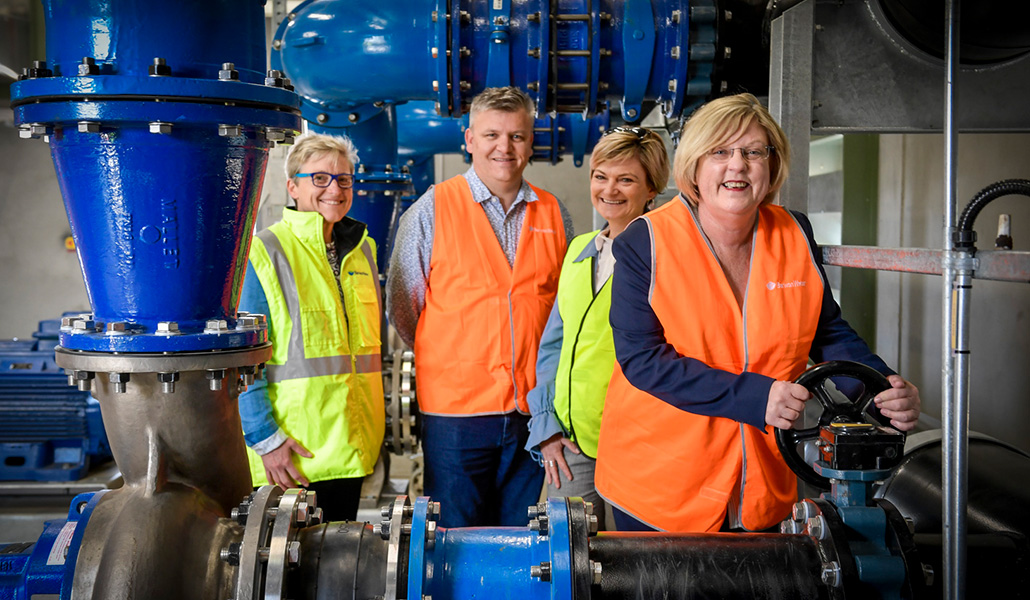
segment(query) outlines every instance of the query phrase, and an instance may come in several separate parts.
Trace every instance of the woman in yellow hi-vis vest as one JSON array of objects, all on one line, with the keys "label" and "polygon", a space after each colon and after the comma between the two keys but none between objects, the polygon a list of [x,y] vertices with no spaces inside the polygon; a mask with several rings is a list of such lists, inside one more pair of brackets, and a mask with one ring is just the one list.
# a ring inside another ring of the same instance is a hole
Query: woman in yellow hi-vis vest
[{"label": "woman in yellow hi-vis vest", "polygon": [[374,470],[384,433],[384,410],[380,343],[381,299],[374,244],[364,224],[347,217],[353,198],[352,186],[356,149],[347,138],[310,134],[298,139],[287,158],[287,189],[297,206],[284,208],[282,220],[254,236],[239,309],[266,314],[273,353],[262,377],[240,397],[240,412],[255,486],[271,483],[284,488],[300,485],[318,493],[317,502],[326,520],[355,520],[363,478]]},{"label": "woman in yellow hi-vis vest", "polygon": [[617,127],[605,133],[593,150],[590,165],[590,197],[595,210],[608,223],[603,229],[575,237],[564,259],[555,303],[542,336],[536,362],[537,384],[527,397],[532,416],[526,448],[544,465],[549,497],[577,496],[594,503],[595,514],[604,515],[604,503],[594,488],[594,467],[604,399],[614,366],[615,352],[609,320],[611,302],[612,242],[633,220],[645,212],[648,205],[667,185],[670,170],[666,146],[658,134],[640,127]]}]

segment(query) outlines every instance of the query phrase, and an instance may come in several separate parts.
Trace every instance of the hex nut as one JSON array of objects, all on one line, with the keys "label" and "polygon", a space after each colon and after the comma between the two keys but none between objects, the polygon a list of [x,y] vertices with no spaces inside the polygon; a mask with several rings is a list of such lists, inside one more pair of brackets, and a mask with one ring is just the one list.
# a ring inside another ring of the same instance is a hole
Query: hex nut
[{"label": "hex nut", "polygon": [[171,76],[171,68],[166,63],[165,58],[155,57],[152,64],[148,67],[149,76]]},{"label": "hex nut", "polygon": [[222,68],[218,71],[218,79],[222,81],[239,81],[239,73],[235,68],[234,63],[227,62],[222,64]]},{"label": "hex nut", "polygon": [[807,521],[807,527],[809,534],[819,540],[825,540],[828,534],[825,518],[821,515],[809,518]]},{"label": "hex nut", "polygon": [[273,69],[268,71],[264,83],[265,86],[276,87],[283,87],[284,82],[283,79],[283,72]]},{"label": "hex nut", "polygon": [[831,561],[831,562],[823,564],[821,570],[821,579],[824,584],[831,587],[840,587],[841,583],[841,570],[839,564],[835,561]]},{"label": "hex nut", "polygon": [[159,335],[163,335],[167,336],[172,335],[176,335],[180,334],[178,324],[177,322],[158,322],[156,332]]}]

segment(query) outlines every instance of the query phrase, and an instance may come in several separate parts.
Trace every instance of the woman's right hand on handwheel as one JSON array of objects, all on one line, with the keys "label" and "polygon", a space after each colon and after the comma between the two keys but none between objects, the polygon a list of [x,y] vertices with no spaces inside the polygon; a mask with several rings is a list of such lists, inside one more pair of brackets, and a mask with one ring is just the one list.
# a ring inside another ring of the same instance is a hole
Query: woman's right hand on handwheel
[{"label": "woman's right hand on handwheel", "polygon": [[541,451],[546,477],[546,482],[553,485],[558,490],[561,486],[561,480],[559,476],[559,468],[565,476],[567,481],[572,481],[573,477],[568,465],[564,457],[564,447],[577,454],[581,453],[577,445],[572,441],[564,437],[562,433],[557,433],[540,444]]},{"label": "woman's right hand on handwheel", "polygon": [[790,429],[804,410],[805,402],[813,397],[810,391],[802,385],[786,381],[775,381],[770,388],[765,418],[767,424],[780,429]]}]

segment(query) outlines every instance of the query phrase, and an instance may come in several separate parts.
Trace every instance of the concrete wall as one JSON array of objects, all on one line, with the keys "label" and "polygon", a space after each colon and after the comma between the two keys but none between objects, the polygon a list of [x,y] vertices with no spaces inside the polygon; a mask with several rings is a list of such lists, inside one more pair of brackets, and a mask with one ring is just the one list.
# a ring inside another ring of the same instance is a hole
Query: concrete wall
[{"label": "concrete wall", "polygon": [[[970,427],[1030,451],[1030,438],[1026,433],[1030,417],[1030,285],[974,279],[970,323]],[[943,247],[945,161],[942,135],[884,135],[880,141],[879,247]],[[943,279],[938,276],[882,272],[878,274],[878,353],[920,388],[926,414],[941,417]],[[958,147],[957,214],[980,189],[999,180],[1030,177],[1029,134],[968,134],[960,136]],[[979,238],[978,249],[993,249],[999,212],[1012,213],[1014,250],[1030,251],[1030,197],[1010,196],[996,200],[979,215],[975,225]]]},{"label": "concrete wall", "polygon": [[76,252],[65,249],[65,239],[71,234],[48,145],[40,140],[22,140],[12,125],[13,113],[5,108],[0,123],[0,339],[29,337],[40,320],[57,318],[65,311],[90,311]]}]

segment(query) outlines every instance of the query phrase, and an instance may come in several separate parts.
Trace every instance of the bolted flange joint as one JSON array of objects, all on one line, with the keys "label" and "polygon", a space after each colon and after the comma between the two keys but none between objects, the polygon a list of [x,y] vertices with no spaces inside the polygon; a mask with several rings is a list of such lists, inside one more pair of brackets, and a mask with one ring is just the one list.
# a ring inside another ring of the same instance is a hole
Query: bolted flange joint
[{"label": "bolted flange joint", "polygon": [[130,380],[130,374],[128,373],[113,372],[109,374],[109,381],[113,388],[115,393],[125,393],[126,389],[126,385]]},{"label": "bolted flange joint", "polygon": [[83,57],[81,64],[78,65],[77,71],[79,76],[85,76],[98,75],[100,72],[99,66],[95,64],[95,59],[92,57]]},{"label": "bolted flange joint", "polygon": [[268,71],[264,83],[265,86],[276,87],[284,87],[283,72],[273,69]]},{"label": "bolted flange joint", "polygon": [[533,578],[539,579],[543,582],[549,582],[551,579],[551,562],[542,562],[538,565],[531,565],[530,576]]},{"label": "bolted flange joint", "polygon": [[546,515],[539,515],[538,517],[529,521],[529,529],[532,531],[537,531],[540,536],[544,536],[548,535],[548,519]]},{"label": "bolted flange joint", "polygon": [[93,380],[95,376],[95,372],[78,370],[73,373],[77,384],[77,386],[79,391],[90,391]]},{"label": "bolted flange joint", "polygon": [[162,385],[162,393],[175,393],[175,382],[179,380],[180,376],[179,372],[161,372],[157,374],[158,378]]},{"label": "bolted flange joint", "polygon": [[241,544],[237,542],[232,542],[220,550],[220,559],[232,566],[238,566],[240,562],[240,558]]},{"label": "bolted flange joint", "polygon": [[165,58],[155,57],[152,64],[148,68],[149,76],[169,76],[172,74],[170,66],[167,65]]},{"label": "bolted flange joint", "polygon": [[218,71],[218,79],[221,81],[239,81],[239,74],[232,62],[227,62],[222,64],[222,68]]}]

